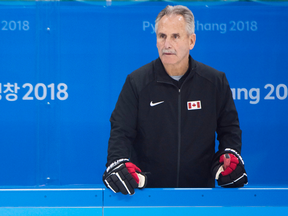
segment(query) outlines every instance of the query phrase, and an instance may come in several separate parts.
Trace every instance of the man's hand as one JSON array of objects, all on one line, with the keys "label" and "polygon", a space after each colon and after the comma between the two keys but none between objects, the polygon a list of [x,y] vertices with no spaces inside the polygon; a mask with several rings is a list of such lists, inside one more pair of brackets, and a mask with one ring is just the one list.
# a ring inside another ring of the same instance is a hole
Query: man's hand
[{"label": "man's hand", "polygon": [[226,153],[220,156],[219,162],[221,166],[219,168],[216,174],[216,178],[218,182],[218,185],[224,187],[243,187],[245,183],[246,185],[248,182],[247,175],[244,167],[244,163],[241,157],[236,151],[232,150],[231,149],[231,153]]},{"label": "man's hand", "polygon": [[137,188],[141,189],[145,187],[147,183],[147,179],[146,175],[142,173],[140,169],[137,166],[130,162],[125,162],[127,163],[122,163],[118,164],[111,168],[110,165],[107,169],[103,175],[103,181],[107,188],[110,188],[114,193],[120,192],[126,195],[127,194],[132,195],[135,193],[134,189]]}]

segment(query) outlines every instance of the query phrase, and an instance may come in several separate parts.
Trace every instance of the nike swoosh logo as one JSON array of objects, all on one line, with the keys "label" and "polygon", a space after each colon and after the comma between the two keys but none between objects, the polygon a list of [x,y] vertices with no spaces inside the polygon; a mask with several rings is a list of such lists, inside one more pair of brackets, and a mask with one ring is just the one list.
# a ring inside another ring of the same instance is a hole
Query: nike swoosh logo
[{"label": "nike swoosh logo", "polygon": [[162,103],[164,103],[164,101],[162,101],[154,103],[151,101],[150,104],[151,107],[158,105]]}]

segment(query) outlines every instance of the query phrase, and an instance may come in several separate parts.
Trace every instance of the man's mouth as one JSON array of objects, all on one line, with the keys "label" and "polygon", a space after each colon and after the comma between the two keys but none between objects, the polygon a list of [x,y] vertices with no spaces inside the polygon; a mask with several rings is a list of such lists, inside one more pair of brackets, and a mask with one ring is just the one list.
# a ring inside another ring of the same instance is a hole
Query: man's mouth
[{"label": "man's mouth", "polygon": [[176,55],[176,51],[172,50],[167,50],[163,49],[162,52],[163,55]]}]

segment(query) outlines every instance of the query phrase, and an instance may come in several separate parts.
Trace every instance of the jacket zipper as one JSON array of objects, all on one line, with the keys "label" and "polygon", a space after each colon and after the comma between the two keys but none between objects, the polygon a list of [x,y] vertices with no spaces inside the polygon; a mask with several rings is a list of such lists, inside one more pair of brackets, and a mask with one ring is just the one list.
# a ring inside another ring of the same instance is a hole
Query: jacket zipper
[{"label": "jacket zipper", "polygon": [[[178,132],[178,147],[177,164],[176,183],[176,187],[179,187],[180,169],[180,160],[181,156],[180,152],[181,148],[181,88],[180,88],[172,83],[160,81],[158,81],[156,82],[168,84],[175,86],[178,90]],[[182,85],[183,87],[183,85],[186,80],[185,80]]]},{"label": "jacket zipper", "polygon": [[178,100],[178,153],[177,170],[177,178],[176,185],[178,189],[179,186],[180,169],[180,161],[181,153],[180,155],[181,145],[181,89],[179,89]]},{"label": "jacket zipper", "polygon": [[178,90],[179,94],[178,95],[178,153],[177,170],[177,179],[176,184],[177,188],[179,187],[180,171],[180,160],[181,156],[180,152],[181,148],[181,89],[184,84],[188,78],[187,76],[186,79],[185,79],[179,89],[178,86],[176,86]]},{"label": "jacket zipper", "polygon": [[[180,171],[180,160],[181,156],[180,152],[181,148],[181,89],[185,82],[187,81],[188,77],[185,78],[187,79],[185,79],[179,89],[178,85],[177,87],[175,84],[163,81],[158,81],[156,82],[170,84],[170,85],[174,85],[178,90],[178,149],[177,162],[177,166],[176,185],[177,189],[179,187]],[[193,69],[192,67],[191,72]]]}]

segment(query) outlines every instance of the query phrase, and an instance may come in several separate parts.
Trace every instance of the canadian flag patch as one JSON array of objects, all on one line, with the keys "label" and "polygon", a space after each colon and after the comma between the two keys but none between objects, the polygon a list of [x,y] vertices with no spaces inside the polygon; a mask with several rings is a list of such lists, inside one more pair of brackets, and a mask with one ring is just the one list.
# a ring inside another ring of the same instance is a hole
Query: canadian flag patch
[{"label": "canadian flag patch", "polygon": [[196,101],[188,101],[187,104],[187,109],[190,110],[195,110],[202,109],[201,102],[200,100]]}]

